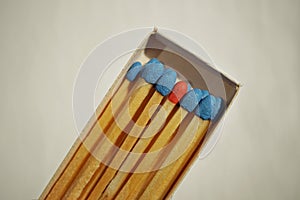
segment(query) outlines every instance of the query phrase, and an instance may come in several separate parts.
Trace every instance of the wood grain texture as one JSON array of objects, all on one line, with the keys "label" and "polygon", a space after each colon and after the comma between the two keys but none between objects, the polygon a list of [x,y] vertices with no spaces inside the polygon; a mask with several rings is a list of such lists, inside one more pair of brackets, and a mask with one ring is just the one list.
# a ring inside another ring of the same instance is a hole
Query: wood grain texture
[{"label": "wood grain texture", "polygon": [[[103,109],[97,110],[95,114],[98,113],[98,117],[95,116],[90,119],[97,121],[90,121],[84,131],[86,135],[84,139],[84,145],[83,143],[82,138],[78,138],[63,162],[54,175],[52,180],[45,189],[40,198],[41,199],[61,199],[72,182],[78,173],[80,169],[90,155],[89,149],[98,138],[101,131],[98,123],[106,124],[100,121],[107,119],[111,119],[110,117],[112,112],[111,109],[111,100],[106,100],[109,105],[103,106],[102,105]],[[131,83],[125,79],[122,82],[122,83],[113,97],[121,100],[115,106],[120,107],[123,100],[125,100],[130,88]],[[107,127],[101,127],[104,129]],[[117,92],[122,91],[124,92]]]},{"label": "wood grain texture", "polygon": [[[121,136],[123,131],[116,122],[115,120],[105,133],[105,134],[109,141],[104,140],[104,137],[97,141],[95,147],[93,151],[93,156],[89,156],[89,157],[72,183],[65,194],[63,199],[78,199],[86,186],[92,178],[97,170],[101,172],[105,169],[105,165],[101,165],[99,158],[103,162],[108,162],[113,153],[111,150],[111,145],[116,144],[118,140]],[[131,95],[131,100],[129,106],[130,113],[136,113],[142,104],[153,88],[152,84],[145,84],[142,81],[142,86],[135,88]],[[127,107],[123,106],[121,110],[118,114],[117,118],[124,123],[128,124],[132,118],[127,116]],[[99,124],[102,127],[109,125],[109,120],[115,117],[112,115],[108,117],[101,117],[101,121],[104,122]],[[141,84],[138,80],[137,85]],[[120,91],[117,93],[121,93],[124,91]]]},{"label": "wood grain texture", "polygon": [[[110,199],[114,198],[118,199],[135,198],[135,192],[139,191],[139,184],[143,182],[141,174],[135,173],[134,174],[122,172],[119,171],[103,193],[100,199]],[[140,139],[137,143],[133,149],[136,152],[142,152],[146,153],[150,151],[155,149],[159,149],[165,146],[169,141],[175,131],[180,124],[183,118],[187,115],[187,111],[179,108],[175,113],[170,120],[161,131],[157,135],[152,138],[144,139]],[[135,163],[135,167],[131,170],[135,172],[138,167],[140,171],[142,168],[149,169],[153,162],[157,158],[153,157],[152,159],[144,160],[143,161],[143,157],[139,158],[133,157],[135,158],[128,159],[124,162]]]},{"label": "wood grain texture", "polygon": [[[125,151],[130,151],[131,147],[134,143],[137,138],[126,134],[132,134],[132,130],[136,127],[136,131],[134,133],[139,135],[147,124],[151,117],[158,109],[160,104],[163,99],[162,95],[155,91],[149,100],[150,101],[146,101],[146,105],[142,104],[136,100],[137,96],[134,94],[129,103],[129,108],[131,113],[135,115],[134,111],[143,106],[143,111],[139,114],[137,119],[132,129],[127,129],[128,133],[124,132],[118,134],[123,136],[121,142],[117,143],[117,140],[114,144],[121,148]],[[86,199],[91,191],[89,198],[93,198],[95,195],[95,193],[101,194],[104,189],[105,189],[106,185],[105,183],[109,182],[109,171],[107,171],[108,167],[102,163],[98,170],[94,174],[92,179],[86,186],[79,199]],[[107,163],[114,168],[117,169],[125,158],[126,154],[121,154],[118,148],[111,152]],[[103,151],[98,152],[102,153]]]},{"label": "wood grain texture", "polygon": [[[198,148],[205,135],[206,132],[209,125],[209,121],[204,121],[199,118],[195,116],[187,128],[185,132],[176,144],[176,148],[173,149],[169,156],[171,157],[178,153],[184,152],[180,157],[180,158],[170,165],[157,171],[148,183],[142,189],[141,187],[142,195],[137,198],[142,200],[155,199],[165,199],[168,192],[171,188],[178,176],[192,156],[194,151]],[[188,137],[193,137],[190,144],[186,146],[185,142],[191,139]],[[190,134],[197,130],[194,136]],[[187,149],[181,149],[185,147]]]},{"label": "wood grain texture", "polygon": [[[151,106],[153,106],[163,99],[163,96],[156,91],[154,95],[151,99],[145,108],[145,111],[141,115],[136,124],[142,125],[143,129],[136,128],[136,126],[131,130],[131,134],[147,136],[148,137],[156,133],[163,127],[164,123],[167,123],[166,119],[174,108],[177,106],[166,99],[161,106],[156,109],[156,113],[150,110]],[[123,162],[127,157],[129,153],[128,152],[132,150],[135,144],[139,141],[139,137],[127,136],[121,147],[120,147],[123,151],[119,151],[117,152],[112,161],[112,165],[115,168],[107,167],[104,174],[99,178],[98,182],[95,187],[88,198],[92,199],[98,199],[102,193],[116,174],[121,166]],[[153,116],[149,125],[145,128],[149,121],[151,115]],[[122,169],[129,169],[130,166],[126,166]],[[151,100],[156,97],[159,100]],[[150,115],[147,113],[149,109]],[[138,153],[144,153],[142,152],[135,152]],[[122,152],[125,151],[126,153]]]}]

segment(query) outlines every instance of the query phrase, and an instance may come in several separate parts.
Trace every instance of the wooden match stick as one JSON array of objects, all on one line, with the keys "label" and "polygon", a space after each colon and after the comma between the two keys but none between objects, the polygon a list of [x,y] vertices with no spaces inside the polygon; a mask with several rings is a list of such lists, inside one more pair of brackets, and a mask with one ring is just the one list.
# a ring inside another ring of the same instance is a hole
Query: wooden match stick
[{"label": "wooden match stick", "polygon": [[[177,128],[181,123],[183,118],[196,107],[199,101],[203,98],[201,90],[197,89],[188,92],[181,100],[181,105],[188,110],[181,109],[177,109],[174,115],[161,131],[154,138],[144,139],[140,139],[133,149],[132,151],[142,153],[142,152],[146,153],[150,151],[154,151],[159,149],[168,143],[174,132],[176,132]],[[113,199],[121,196],[125,198],[126,197],[134,199],[134,194],[139,191],[139,185],[135,185],[138,183],[143,183],[139,181],[140,177],[137,176],[137,174],[131,174],[119,171],[118,172],[106,189],[102,195],[100,199]],[[124,161],[130,163],[136,163],[132,171],[133,172],[137,171],[137,167],[147,169],[147,165],[151,166],[151,160],[146,162],[138,158],[134,157],[129,157]]]},{"label": "wooden match stick", "polygon": [[[93,180],[93,176],[98,172],[102,175],[102,171],[105,169],[105,165],[100,163],[101,161],[105,163],[112,159],[114,153],[111,149],[112,144],[118,145],[120,138],[125,137],[126,133],[123,133],[123,131],[116,122],[121,122],[124,124],[129,124],[131,120],[132,115],[137,115],[138,119],[145,103],[148,99],[146,98],[151,97],[151,101],[146,104],[150,106],[154,105],[159,104],[161,100],[161,95],[156,95],[152,96],[153,93],[151,91],[153,88],[152,84],[156,82],[158,78],[162,75],[164,68],[161,63],[151,63],[145,65],[141,75],[144,78],[139,80],[141,83],[135,85],[139,86],[133,90],[133,94],[130,95],[131,97],[128,108],[126,106],[122,108],[120,112],[118,113],[117,120],[114,121],[105,134],[109,141],[108,143],[103,137],[96,142],[96,147],[93,148],[93,156],[89,156],[89,157],[77,176],[67,191],[64,195],[65,199],[76,199],[80,197],[88,183]],[[127,108],[131,116],[127,112]]]}]

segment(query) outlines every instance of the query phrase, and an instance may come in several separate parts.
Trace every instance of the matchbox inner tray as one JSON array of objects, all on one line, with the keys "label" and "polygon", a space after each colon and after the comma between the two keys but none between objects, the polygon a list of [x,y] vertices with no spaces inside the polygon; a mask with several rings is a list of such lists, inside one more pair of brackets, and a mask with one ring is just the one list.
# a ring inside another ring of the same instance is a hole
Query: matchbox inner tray
[{"label": "matchbox inner tray", "polygon": [[[113,115],[113,108],[107,112],[110,119],[104,119],[103,114],[112,103],[115,95],[127,91],[117,90],[123,86],[125,81],[128,84],[138,85],[136,81],[129,82],[126,78],[126,74],[131,68],[135,62],[140,61],[143,65],[155,57],[165,67],[164,70],[170,68],[177,73],[177,80],[183,80],[191,85],[191,88],[198,88],[202,90],[207,90],[211,95],[222,99],[222,108],[215,119],[211,120],[197,118],[195,119],[201,121],[206,121],[206,128],[202,132],[204,137],[189,146],[193,146],[188,157],[184,157],[184,161],[176,172],[176,176],[172,177],[172,181],[164,181],[163,177],[168,175],[168,170],[163,172],[164,168],[159,168],[152,171],[145,171],[147,176],[156,176],[155,173],[162,172],[167,174],[157,178],[160,180],[153,185],[150,191],[150,196],[145,195],[146,199],[165,199],[170,198],[186,173],[190,167],[199,156],[206,148],[207,152],[211,150],[214,143],[217,128],[237,94],[239,89],[239,84],[215,68],[206,61],[188,50],[189,46],[180,45],[180,41],[173,41],[156,29],[149,33],[127,60],[120,66],[124,66],[118,71],[113,69],[113,73],[119,74],[109,89],[80,135],[42,194],[40,199],[59,199],[63,197],[67,199],[77,199],[78,197],[92,199],[93,194],[95,199],[115,199],[119,194],[119,199],[124,199],[118,190],[111,191],[116,195],[109,196],[109,186],[113,188],[120,183],[114,178],[121,173],[120,177],[127,177],[122,181],[121,190],[126,183],[129,196],[135,192],[141,193],[150,187],[147,182],[142,184],[143,188],[137,187],[134,181],[130,185],[128,180],[134,176],[134,180],[139,181],[142,173],[131,169],[127,171],[120,170],[118,162],[116,169],[111,166],[112,160],[117,161],[127,159],[126,155],[121,159],[115,158],[116,152],[122,151],[112,141],[107,147],[97,143],[99,137],[105,137],[105,131],[101,129],[101,121],[109,120],[113,122],[105,122],[106,127],[116,127],[117,122]],[[117,133],[110,131],[111,134],[115,134],[117,139],[121,136],[127,139],[129,137],[123,128],[119,127]],[[155,198],[152,194],[152,192],[160,189],[160,184],[168,184],[164,191],[160,191],[163,196]],[[186,127],[191,125],[188,117],[178,121],[179,124],[184,121]],[[172,126],[171,120],[165,120],[171,126],[170,131],[164,132],[175,132],[178,130]],[[145,115],[144,110],[139,108],[134,115]],[[98,158],[104,155],[110,157],[110,162],[105,163],[104,159]],[[176,103],[172,109],[183,110],[182,112],[187,112]],[[155,95],[154,83],[148,95]],[[176,145],[169,149],[169,153],[179,148]],[[163,99],[162,103],[167,101],[165,97],[156,94],[158,98]],[[108,186],[104,186],[101,182],[101,178],[109,184]],[[189,133],[191,129],[186,129],[189,131],[184,130],[184,134],[190,137]],[[191,116],[194,120],[193,112],[189,111],[189,114],[184,116]],[[111,177],[106,181],[102,176]],[[101,151],[96,150],[99,147],[105,150]],[[153,145],[152,138],[150,138],[151,142],[149,146]],[[123,109],[127,107],[119,103]],[[122,119],[129,120],[130,116]],[[201,128],[197,125],[199,133]],[[170,114],[170,119],[175,118]],[[109,149],[114,146],[114,151]],[[197,103],[200,107],[200,99]],[[131,96],[127,93],[125,97]],[[138,160],[141,165],[143,161]],[[174,136],[170,137],[168,135],[168,140]],[[158,141],[153,139],[154,143]],[[151,123],[147,117],[147,121]],[[148,99],[143,99],[143,102]]]},{"label": "matchbox inner tray", "polygon": [[[239,90],[240,86],[237,82],[233,80],[223,73],[199,57],[190,52],[186,49],[179,45],[180,41],[176,42],[169,39],[158,31],[156,29],[146,37],[133,53],[129,60],[122,70],[117,79],[100,104],[98,108],[101,111],[108,102],[115,91],[115,88],[118,88],[121,80],[125,77],[127,71],[134,62],[139,61],[146,64],[151,58],[156,58],[164,64],[165,66],[170,67],[176,71],[181,79],[185,79],[190,83],[192,87],[207,90],[214,96],[223,98],[224,103],[224,107],[216,120],[210,122],[209,128],[204,139],[184,169],[180,174],[167,196],[169,199],[182,179],[196,159],[199,158],[199,154],[207,147],[206,151],[210,152],[216,142],[210,140],[217,140],[213,136],[218,125],[235,98]],[[206,146],[207,142],[211,145]]]}]

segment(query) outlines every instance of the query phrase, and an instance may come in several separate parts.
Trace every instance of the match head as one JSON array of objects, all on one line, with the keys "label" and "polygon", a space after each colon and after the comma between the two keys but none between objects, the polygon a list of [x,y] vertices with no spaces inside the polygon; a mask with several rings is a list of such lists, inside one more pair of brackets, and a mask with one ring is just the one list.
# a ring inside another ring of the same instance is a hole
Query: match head
[{"label": "match head", "polygon": [[147,63],[141,73],[141,77],[144,78],[145,81],[152,84],[155,84],[158,80],[163,74],[164,70],[164,65],[161,63]]},{"label": "match head", "polygon": [[177,104],[186,93],[188,90],[188,86],[186,82],[184,81],[180,81],[176,83],[171,93],[168,98],[169,100],[175,104]]},{"label": "match head", "polygon": [[219,97],[215,97],[216,99],[215,105],[212,113],[212,120],[216,119],[218,115],[222,109],[224,105],[223,99]]},{"label": "match head", "polygon": [[135,79],[140,71],[141,71],[142,67],[142,64],[139,62],[134,62],[130,67],[126,75],[126,78],[130,81],[136,80]]},{"label": "match head", "polygon": [[163,74],[159,79],[156,84],[155,87],[158,92],[164,96],[168,95],[172,90],[176,81],[177,73],[173,70],[169,68],[167,69],[165,69]]},{"label": "match head", "polygon": [[190,112],[192,112],[196,107],[202,99],[206,97],[207,93],[197,88],[195,88],[186,93],[180,101],[180,105],[185,109]]},{"label": "match head", "polygon": [[222,99],[218,97],[214,97],[213,95],[209,95],[203,99],[199,104],[196,109],[195,112],[196,115],[204,120],[210,120],[208,119],[214,120],[218,114],[222,107],[222,103],[223,101]]}]

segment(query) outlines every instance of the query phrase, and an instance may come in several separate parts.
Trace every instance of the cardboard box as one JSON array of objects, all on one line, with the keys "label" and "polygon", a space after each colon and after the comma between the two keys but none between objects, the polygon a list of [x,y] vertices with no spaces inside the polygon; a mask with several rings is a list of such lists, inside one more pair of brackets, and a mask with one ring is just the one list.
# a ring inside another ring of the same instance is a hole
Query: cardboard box
[{"label": "cardboard box", "polygon": [[[172,67],[179,75],[179,79],[187,79],[193,87],[208,90],[212,95],[223,98],[225,107],[219,115],[217,119],[211,122],[205,138],[198,146],[197,149],[189,160],[173,183],[166,195],[165,198],[170,198],[186,173],[187,173],[190,167],[199,156],[201,151],[210,140],[215,133],[216,127],[220,124],[220,120],[225,114],[238,92],[240,85],[202,59],[198,57],[181,46],[174,41],[170,40],[156,29],[154,29],[142,42],[132,55],[129,60],[120,73],[118,77],[112,85],[111,89],[109,90],[84,129],[59,168],[41,196],[40,199],[45,199],[48,194],[55,183],[57,182],[68,165],[72,160],[73,156],[77,151],[85,138],[88,137],[89,131],[110,100],[113,94],[118,87],[132,63],[136,61],[146,62],[152,58],[157,58],[167,66]],[[93,152],[92,145],[88,144],[85,144],[86,148],[91,152]]]}]

